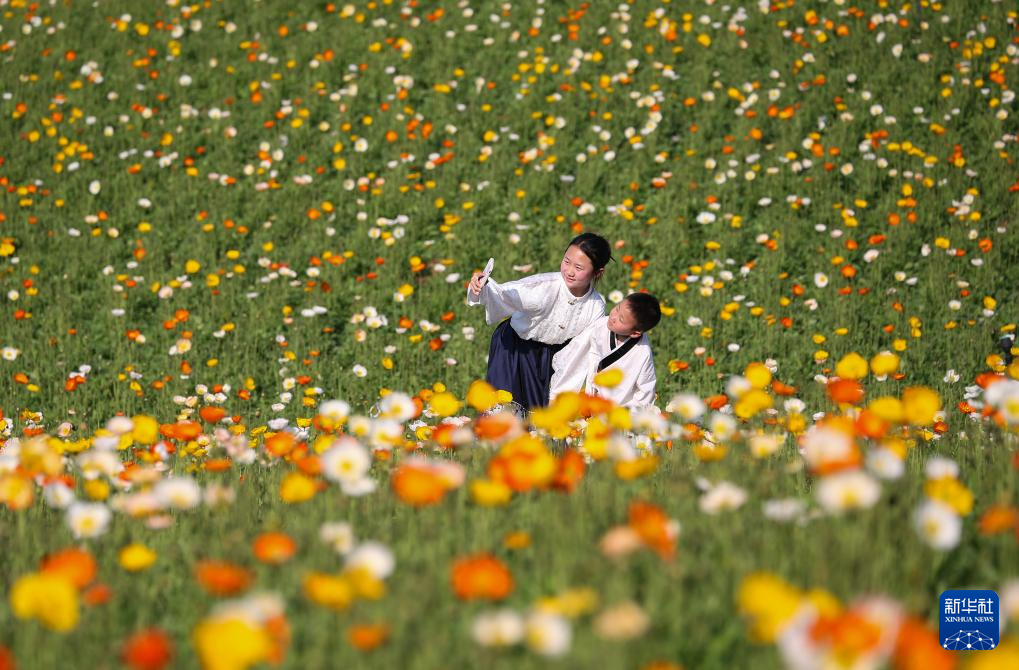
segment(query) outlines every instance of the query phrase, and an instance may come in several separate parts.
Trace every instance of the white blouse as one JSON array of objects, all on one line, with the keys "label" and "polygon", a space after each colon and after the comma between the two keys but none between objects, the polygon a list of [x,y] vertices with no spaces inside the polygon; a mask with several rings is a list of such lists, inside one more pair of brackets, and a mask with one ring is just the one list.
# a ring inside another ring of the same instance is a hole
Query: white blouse
[{"label": "white blouse", "polygon": [[467,294],[468,305],[485,305],[487,323],[492,326],[509,316],[511,328],[523,339],[532,340],[548,344],[560,344],[579,334],[591,323],[604,315],[605,301],[592,285],[584,296],[573,296],[559,272],[551,272],[532,275],[521,279],[500,284],[489,278],[479,296],[472,295],[468,287]]},{"label": "white blouse", "polygon": [[553,357],[553,374],[550,387],[550,401],[565,391],[581,391],[610,399],[618,405],[633,409],[654,404],[657,380],[651,347],[647,335],[642,334],[636,345],[606,369],[620,369],[624,374],[623,379],[619,384],[611,388],[596,386],[593,382],[599,362],[616,347],[610,345],[610,332],[607,326],[608,317],[604,316],[593,323]]}]

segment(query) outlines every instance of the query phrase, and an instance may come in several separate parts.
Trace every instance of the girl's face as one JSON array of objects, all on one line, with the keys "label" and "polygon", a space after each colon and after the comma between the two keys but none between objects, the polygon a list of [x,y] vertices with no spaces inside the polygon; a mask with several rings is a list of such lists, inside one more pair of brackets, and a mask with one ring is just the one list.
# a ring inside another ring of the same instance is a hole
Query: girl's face
[{"label": "girl's face", "polygon": [[561,264],[561,274],[572,294],[578,296],[586,294],[592,282],[601,275],[605,269],[595,270],[592,261],[578,246],[570,246],[567,250]]}]

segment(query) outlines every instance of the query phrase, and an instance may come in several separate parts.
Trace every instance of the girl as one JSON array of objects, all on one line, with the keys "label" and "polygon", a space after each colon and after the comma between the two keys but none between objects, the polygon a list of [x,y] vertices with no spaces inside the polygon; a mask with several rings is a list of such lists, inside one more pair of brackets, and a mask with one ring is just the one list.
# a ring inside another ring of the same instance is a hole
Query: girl
[{"label": "girl", "polygon": [[612,256],[607,239],[592,233],[582,233],[571,241],[563,257],[559,272],[543,273],[500,284],[475,271],[468,289],[468,305],[484,304],[489,326],[503,319],[492,336],[486,380],[496,388],[511,392],[515,401],[528,409],[548,405],[553,355],[571,339],[604,313],[604,300],[594,287]]}]

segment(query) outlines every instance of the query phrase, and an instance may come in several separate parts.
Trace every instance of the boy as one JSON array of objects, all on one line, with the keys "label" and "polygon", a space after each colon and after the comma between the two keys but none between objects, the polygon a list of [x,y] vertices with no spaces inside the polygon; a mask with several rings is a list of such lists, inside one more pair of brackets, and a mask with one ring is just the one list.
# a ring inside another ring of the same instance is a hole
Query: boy
[{"label": "boy", "polygon": [[[653,404],[655,400],[656,375],[650,343],[645,333],[660,322],[661,311],[658,299],[648,293],[632,293],[613,308],[608,316],[601,317],[574,338],[554,356],[550,396],[550,402],[560,393],[568,391],[580,391],[610,399],[618,405],[633,409]],[[620,369],[624,376],[620,383],[612,387],[599,387],[592,382],[598,373],[608,369]]]}]

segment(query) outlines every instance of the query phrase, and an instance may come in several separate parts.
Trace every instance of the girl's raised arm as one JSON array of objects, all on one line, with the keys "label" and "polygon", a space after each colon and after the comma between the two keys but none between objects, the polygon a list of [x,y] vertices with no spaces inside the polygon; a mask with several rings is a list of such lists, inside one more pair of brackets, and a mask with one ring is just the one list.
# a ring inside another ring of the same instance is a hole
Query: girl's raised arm
[{"label": "girl's raised arm", "polygon": [[556,284],[540,274],[501,284],[490,278],[484,284],[479,294],[475,294],[472,289],[483,273],[475,273],[467,292],[468,305],[484,304],[486,311],[486,320],[489,325],[493,325],[517,312],[522,312],[530,314],[540,312],[555,298]]}]

